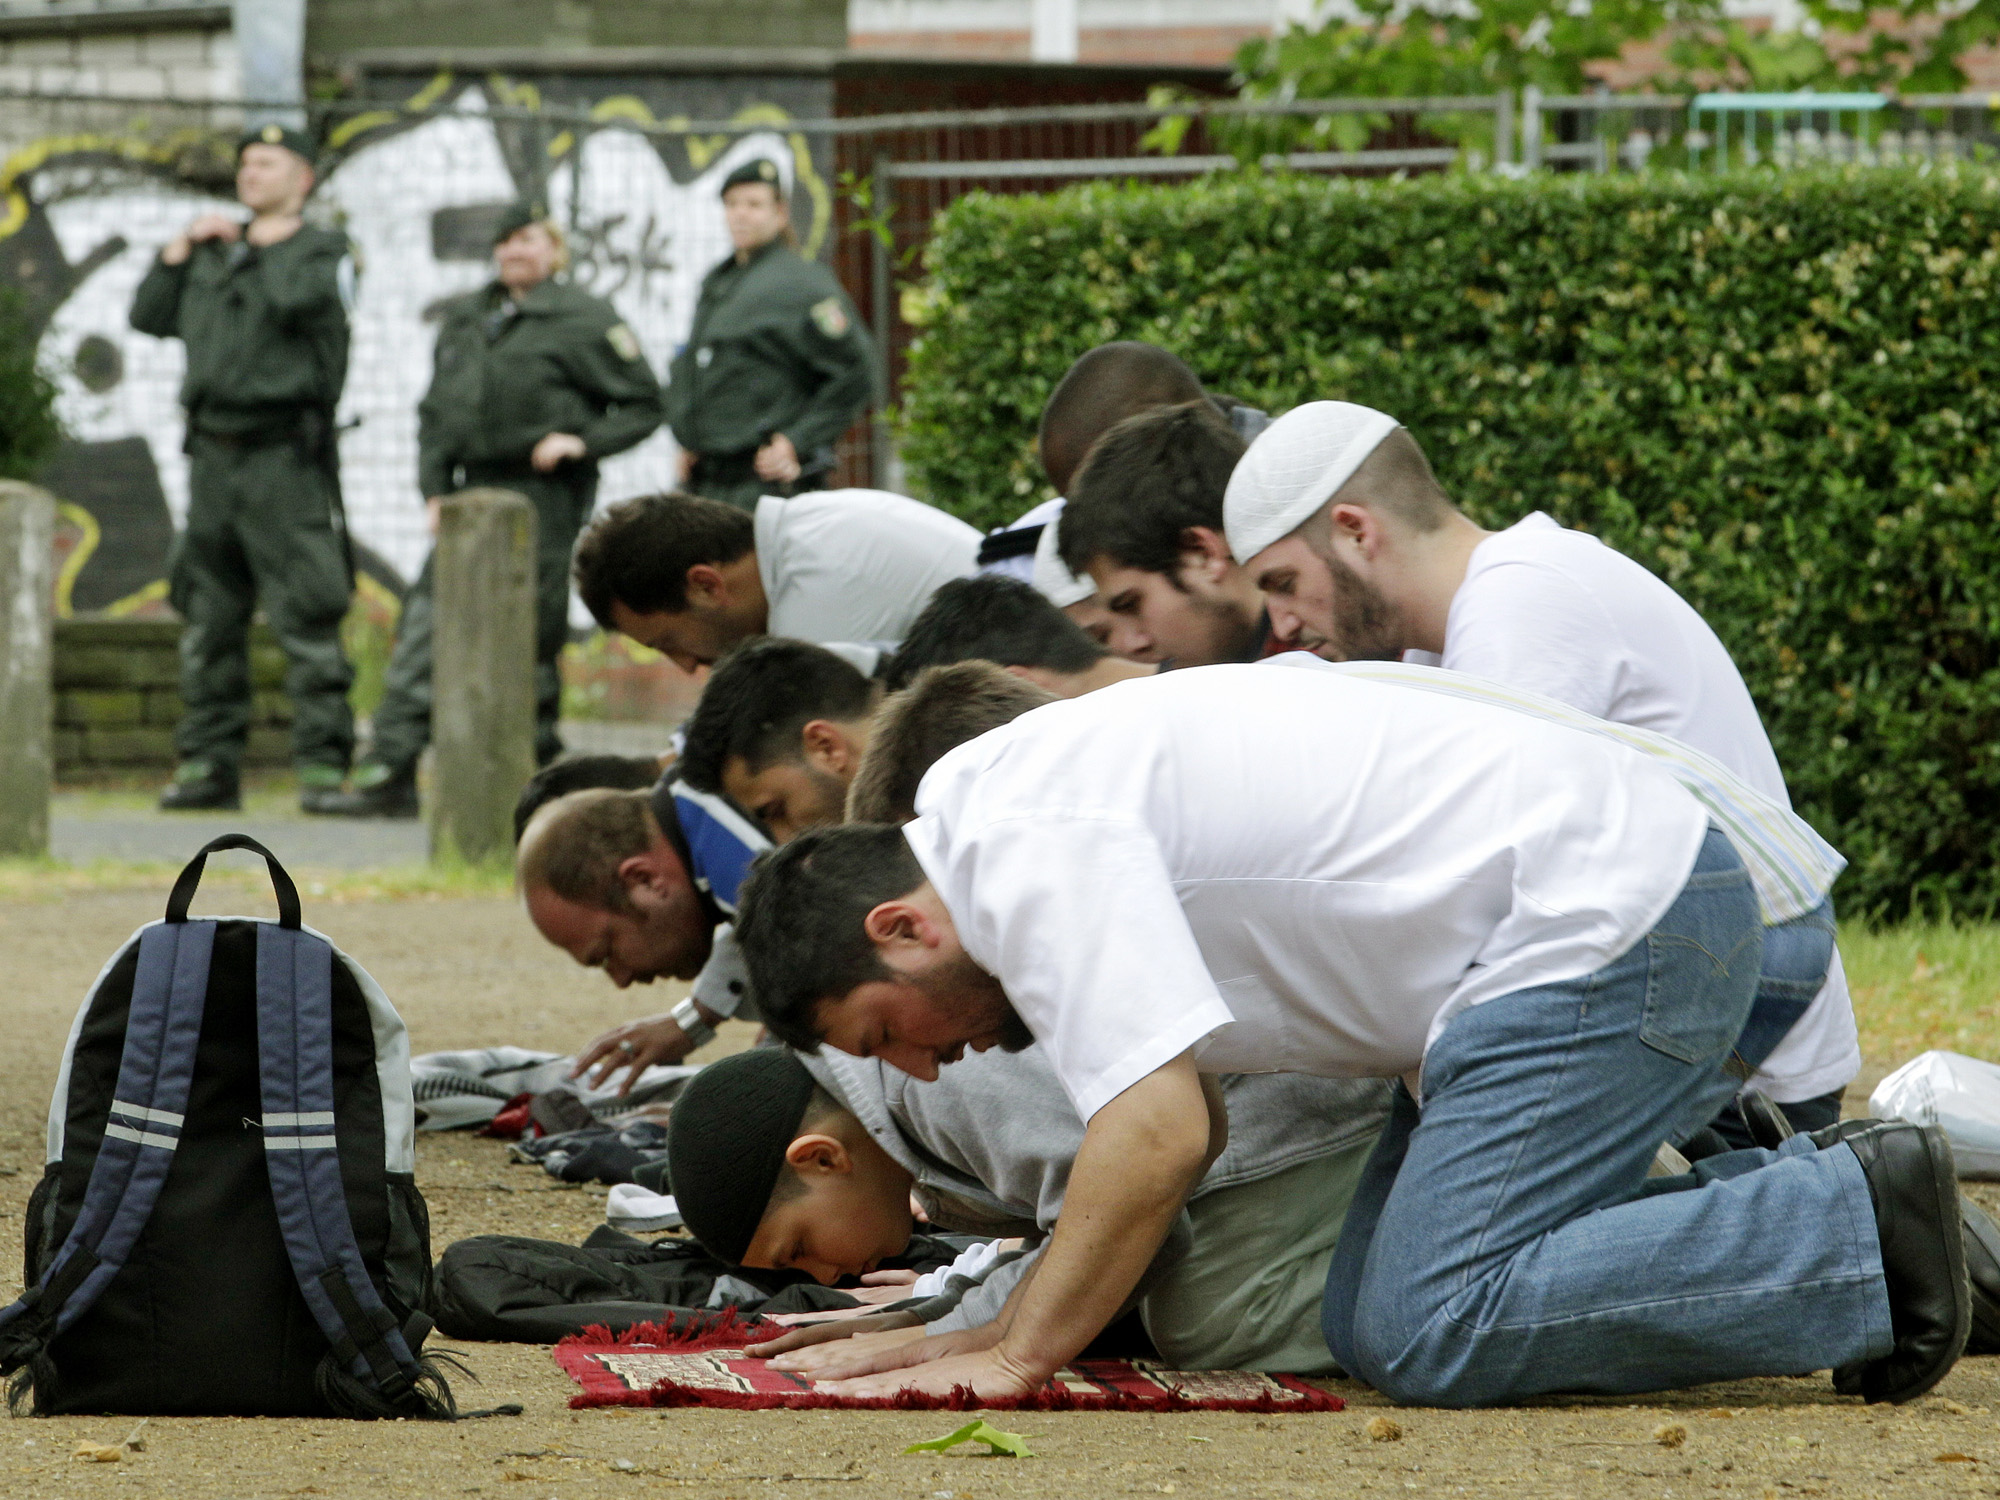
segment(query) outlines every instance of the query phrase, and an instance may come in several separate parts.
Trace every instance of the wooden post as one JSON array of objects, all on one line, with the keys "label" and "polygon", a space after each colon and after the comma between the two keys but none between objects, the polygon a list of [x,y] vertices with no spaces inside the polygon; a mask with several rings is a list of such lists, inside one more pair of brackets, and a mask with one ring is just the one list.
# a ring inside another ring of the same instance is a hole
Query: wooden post
[{"label": "wooden post", "polygon": [[0,856],[37,856],[47,854],[53,765],[53,613],[55,500],[44,490],[16,481],[0,481]]},{"label": "wooden post", "polygon": [[429,807],[432,862],[487,863],[511,857],[512,810],[521,788],[535,770],[536,517],[528,498],[511,491],[475,488],[444,499],[434,561],[436,615],[433,656],[433,771]]}]

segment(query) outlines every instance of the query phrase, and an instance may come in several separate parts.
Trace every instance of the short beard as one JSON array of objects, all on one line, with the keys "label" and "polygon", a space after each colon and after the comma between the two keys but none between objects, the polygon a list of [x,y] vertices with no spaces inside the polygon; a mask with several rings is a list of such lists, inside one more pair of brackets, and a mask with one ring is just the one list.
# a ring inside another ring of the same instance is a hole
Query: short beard
[{"label": "short beard", "polygon": [[808,764],[804,767],[813,786],[816,805],[813,810],[815,821],[812,826],[825,826],[842,822],[844,814],[847,786],[839,777]]},{"label": "short beard", "polygon": [[1332,573],[1332,630],[1315,652],[1332,661],[1399,661],[1406,649],[1395,611],[1381,591],[1338,557],[1324,536],[1316,536],[1311,526],[1301,532],[1301,539]]},{"label": "short beard", "polygon": [[1203,639],[1203,659],[1197,660],[1183,653],[1165,658],[1162,667],[1167,670],[1199,665],[1248,663],[1258,659],[1266,626],[1263,616],[1246,617],[1238,606],[1222,600],[1197,596],[1183,579],[1179,569],[1166,574],[1173,587],[1186,597],[1200,622],[1199,632]]},{"label": "short beard", "polygon": [[1035,1044],[1036,1038],[1014,1007],[997,979],[961,951],[937,965],[916,982],[926,991],[934,1005],[955,1019],[967,1018],[983,1030],[998,1030],[1000,1049],[1015,1054]]}]

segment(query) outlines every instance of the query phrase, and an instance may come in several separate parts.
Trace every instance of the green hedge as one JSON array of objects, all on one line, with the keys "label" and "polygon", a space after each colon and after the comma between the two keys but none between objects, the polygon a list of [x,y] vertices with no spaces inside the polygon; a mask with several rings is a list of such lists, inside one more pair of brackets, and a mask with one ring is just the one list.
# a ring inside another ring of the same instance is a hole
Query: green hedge
[{"label": "green hedge", "polygon": [[1108,338],[1146,338],[1181,353],[1212,387],[1279,412],[1307,399],[1348,398],[1393,412],[1422,440],[1448,488],[1483,525],[1502,526],[1537,508],[1598,534],[1670,581],[1718,629],[1759,700],[1799,807],[1853,862],[1839,893],[1848,914],[1899,915],[1913,908],[1986,914],[2000,904],[2000,661],[2000,454],[2000,179],[1981,170],[1837,169],[1813,173],[1496,180],[1461,176],[1369,183],[1243,176],[1172,188],[1086,187],[1045,198],[963,198],[941,218],[925,289],[905,301],[925,326],[911,357],[904,450],[920,493],[982,525],[1008,518],[1048,489],[1031,456],[1034,422],[1046,393],[1077,353]]},{"label": "green hedge", "polygon": [[36,365],[37,330],[25,311],[20,295],[11,288],[0,288],[0,477],[23,479],[33,477],[62,437],[54,412],[55,388]]}]

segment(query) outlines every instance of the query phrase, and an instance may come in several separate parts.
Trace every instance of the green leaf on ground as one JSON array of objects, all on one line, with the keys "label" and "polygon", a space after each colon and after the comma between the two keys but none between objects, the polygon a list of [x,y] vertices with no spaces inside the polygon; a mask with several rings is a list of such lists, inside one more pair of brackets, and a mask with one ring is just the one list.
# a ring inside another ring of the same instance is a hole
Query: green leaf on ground
[{"label": "green leaf on ground", "polygon": [[921,1452],[943,1452],[968,1441],[984,1443],[988,1448],[987,1457],[1005,1456],[1025,1458],[1034,1456],[1024,1436],[997,1429],[983,1420],[976,1420],[942,1437],[912,1444],[902,1451],[906,1454]]}]

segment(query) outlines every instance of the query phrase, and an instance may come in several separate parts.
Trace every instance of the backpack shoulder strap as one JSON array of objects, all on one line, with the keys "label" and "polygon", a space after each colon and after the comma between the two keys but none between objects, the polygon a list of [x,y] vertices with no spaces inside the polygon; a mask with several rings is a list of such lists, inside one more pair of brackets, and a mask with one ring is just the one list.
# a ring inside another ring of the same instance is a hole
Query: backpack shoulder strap
[{"label": "backpack shoulder strap", "polygon": [[258,929],[257,990],[262,1119],[267,1166],[277,1218],[298,1285],[333,1350],[321,1373],[321,1391],[336,1409],[352,1415],[450,1416],[451,1394],[436,1371],[421,1361],[367,1273],[351,1224],[337,1146],[332,1033],[332,946],[315,933],[266,924]]},{"label": "backpack shoulder strap", "polygon": [[151,1215],[168,1172],[184,1120],[204,1010],[216,923],[180,920],[149,927],[142,933],[116,1088],[78,1217],[39,1284],[0,1314],[0,1374],[33,1364],[49,1342],[83,1315],[122,1268]]}]

